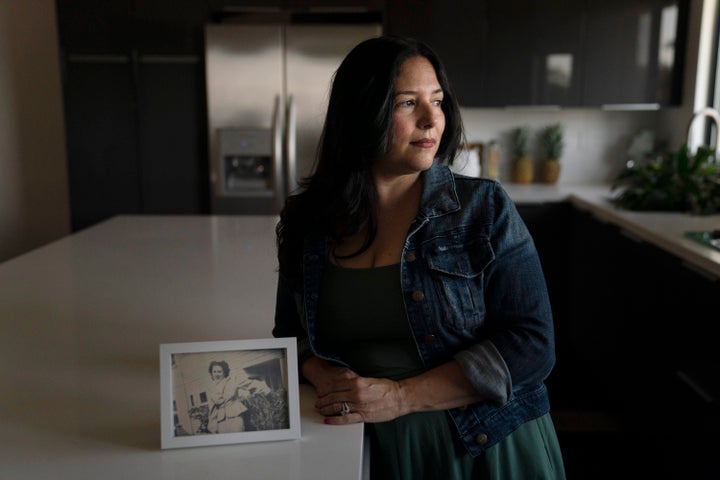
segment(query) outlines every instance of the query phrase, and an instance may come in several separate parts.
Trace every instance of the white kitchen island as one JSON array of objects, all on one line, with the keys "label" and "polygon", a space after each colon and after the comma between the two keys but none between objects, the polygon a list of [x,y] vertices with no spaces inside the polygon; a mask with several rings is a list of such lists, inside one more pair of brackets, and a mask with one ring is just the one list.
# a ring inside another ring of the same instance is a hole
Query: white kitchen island
[{"label": "white kitchen island", "polygon": [[301,385],[301,439],[258,443],[160,450],[160,399],[159,344],[164,343],[270,338],[273,321],[277,268],[274,230],[277,218],[273,216],[119,216],[1,264],[0,269],[0,479],[39,479],[309,479],[360,479],[363,472],[363,425],[327,426],[313,409],[312,388]]}]

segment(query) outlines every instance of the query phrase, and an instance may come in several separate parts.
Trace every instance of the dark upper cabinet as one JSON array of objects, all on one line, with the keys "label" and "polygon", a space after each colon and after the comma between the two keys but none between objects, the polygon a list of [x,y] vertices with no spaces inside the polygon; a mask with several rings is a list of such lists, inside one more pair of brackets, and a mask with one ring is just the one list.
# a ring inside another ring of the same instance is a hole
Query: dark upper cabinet
[{"label": "dark upper cabinet", "polygon": [[199,55],[203,50],[204,26],[210,16],[211,11],[206,3],[195,0],[156,0],[150,1],[136,0],[134,14],[135,45],[141,54],[145,53],[156,55]]},{"label": "dark upper cabinet", "polygon": [[135,50],[141,53],[164,54],[194,54],[202,50],[203,26],[209,16],[210,9],[206,3],[195,0],[155,0],[151,1],[135,0],[57,0],[57,15],[59,30],[60,44],[64,50],[73,54],[127,54]]},{"label": "dark upper cabinet", "polygon": [[72,57],[65,62],[64,91],[68,167],[72,228],[76,231],[118,214],[194,214],[207,212],[208,185],[205,134],[206,130],[203,91],[203,71],[199,63],[192,61],[174,61],[170,58],[154,61],[141,57],[123,62],[122,57],[85,56],[79,59]]},{"label": "dark upper cabinet", "polygon": [[104,2],[77,0],[58,0],[57,5],[65,112],[72,228],[78,230],[118,214],[188,214],[205,213],[208,209],[208,195],[205,96],[203,56],[203,25],[209,20],[207,6],[194,0],[160,0],[152,2],[137,0],[108,0]]},{"label": "dark upper cabinet", "polygon": [[64,95],[69,187],[72,227],[74,231],[91,225],[118,213],[139,213],[141,209],[141,195],[139,182],[140,166],[136,158],[137,146],[135,105],[136,101],[131,70],[126,62],[69,62],[65,68]]},{"label": "dark upper cabinet", "polygon": [[542,106],[601,106],[609,104],[646,104],[675,105],[681,101],[681,85],[689,3],[685,0],[462,0],[451,2],[442,1],[396,0],[386,4],[385,32],[418,37],[430,43],[443,59],[461,105],[471,107]]},{"label": "dark upper cabinet", "polygon": [[689,7],[687,0],[587,0],[587,19],[585,52],[583,58],[583,66],[586,78],[583,84],[583,103],[587,105],[599,105],[615,103],[645,103],[665,105],[673,105],[681,103],[681,91]]},{"label": "dark upper cabinet", "polygon": [[134,5],[132,1],[126,0],[109,0],[100,2],[96,0],[56,0],[56,12],[59,29],[59,43],[62,48],[75,54],[125,54],[131,50],[134,42]]},{"label": "dark upper cabinet", "polygon": [[369,11],[382,11],[387,0],[205,0],[213,12],[226,14],[234,12],[253,13],[275,13],[283,11],[287,12],[294,11],[311,11],[319,13],[355,13]]},{"label": "dark upper cabinet", "polygon": [[448,73],[449,78],[459,98],[461,104],[481,103],[485,92],[483,72],[485,61],[487,31],[486,22],[486,3],[481,1],[463,0],[452,2],[441,0],[395,0],[387,2],[384,29],[386,33],[402,35],[421,39],[433,47],[439,54]]},{"label": "dark upper cabinet", "polygon": [[496,107],[511,105],[580,105],[581,77],[580,63],[582,55],[582,39],[585,13],[583,2],[575,0],[487,0],[487,49],[484,75],[486,79],[486,91],[482,105]]}]

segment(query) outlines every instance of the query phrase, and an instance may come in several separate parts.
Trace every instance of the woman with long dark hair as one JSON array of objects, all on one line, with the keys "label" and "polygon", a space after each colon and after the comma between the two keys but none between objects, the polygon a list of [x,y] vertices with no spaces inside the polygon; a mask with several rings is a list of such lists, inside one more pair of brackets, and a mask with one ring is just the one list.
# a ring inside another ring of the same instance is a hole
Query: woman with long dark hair
[{"label": "woman with long dark hair", "polygon": [[440,60],[427,44],[410,39],[387,36],[364,41],[349,53],[335,73],[315,171],[287,201],[277,228],[279,276],[274,336],[297,337],[301,375],[317,389],[316,407],[328,424],[364,422],[371,437],[371,469],[373,478],[410,479],[564,479],[563,462],[549,410],[548,394],[544,382],[555,363],[552,317],[543,274],[533,241],[510,199],[496,181],[455,175],[448,168],[464,139],[459,107]]}]

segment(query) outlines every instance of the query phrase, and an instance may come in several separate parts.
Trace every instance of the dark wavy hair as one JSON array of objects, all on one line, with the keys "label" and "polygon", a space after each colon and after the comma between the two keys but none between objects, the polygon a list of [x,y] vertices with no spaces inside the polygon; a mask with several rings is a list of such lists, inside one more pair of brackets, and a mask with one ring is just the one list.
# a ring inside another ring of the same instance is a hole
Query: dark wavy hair
[{"label": "dark wavy hair", "polygon": [[395,92],[395,82],[402,64],[411,57],[423,56],[432,64],[443,93],[442,108],[446,123],[437,154],[439,160],[452,162],[463,139],[463,130],[458,103],[440,59],[430,46],[418,40],[394,36],[382,36],[361,42],[350,51],[334,74],[324,126],[319,145],[313,174],[300,182],[300,193],[290,196],[282,210],[276,231],[280,272],[291,278],[298,276],[301,268],[302,243],[308,234],[327,236],[335,242],[366,227],[368,235],[363,246],[355,255],[365,250],[374,240],[376,232],[376,193],[370,174],[372,162],[387,151],[389,147]]},{"label": "dark wavy hair", "polygon": [[214,366],[219,366],[222,368],[224,377],[228,377],[230,370],[228,363],[224,361],[211,361],[209,365],[208,371],[212,376],[212,371]]}]

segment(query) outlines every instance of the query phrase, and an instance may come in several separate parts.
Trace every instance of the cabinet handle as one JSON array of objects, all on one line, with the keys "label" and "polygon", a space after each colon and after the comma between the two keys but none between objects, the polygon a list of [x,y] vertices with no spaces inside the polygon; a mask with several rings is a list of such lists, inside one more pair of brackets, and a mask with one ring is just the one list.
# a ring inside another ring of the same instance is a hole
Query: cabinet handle
[{"label": "cabinet handle", "polygon": [[607,111],[637,111],[658,110],[662,107],[657,103],[628,103],[626,104],[605,104],[601,105],[601,109]]},{"label": "cabinet handle", "polygon": [[75,63],[95,63],[99,64],[101,63],[105,64],[110,63],[117,64],[130,62],[130,56],[126,55],[98,55],[90,54],[86,55],[74,54],[67,55],[68,62]]},{"label": "cabinet handle", "polygon": [[699,396],[707,403],[711,403],[716,399],[704,389],[693,379],[686,373],[681,370],[677,370],[676,374],[679,378]]},{"label": "cabinet handle", "polygon": [[139,55],[139,63],[150,64],[196,64],[200,63],[200,57],[193,55]]},{"label": "cabinet handle", "polygon": [[504,107],[504,109],[509,110],[523,110],[544,111],[558,111],[562,108],[558,105],[509,105]]}]

